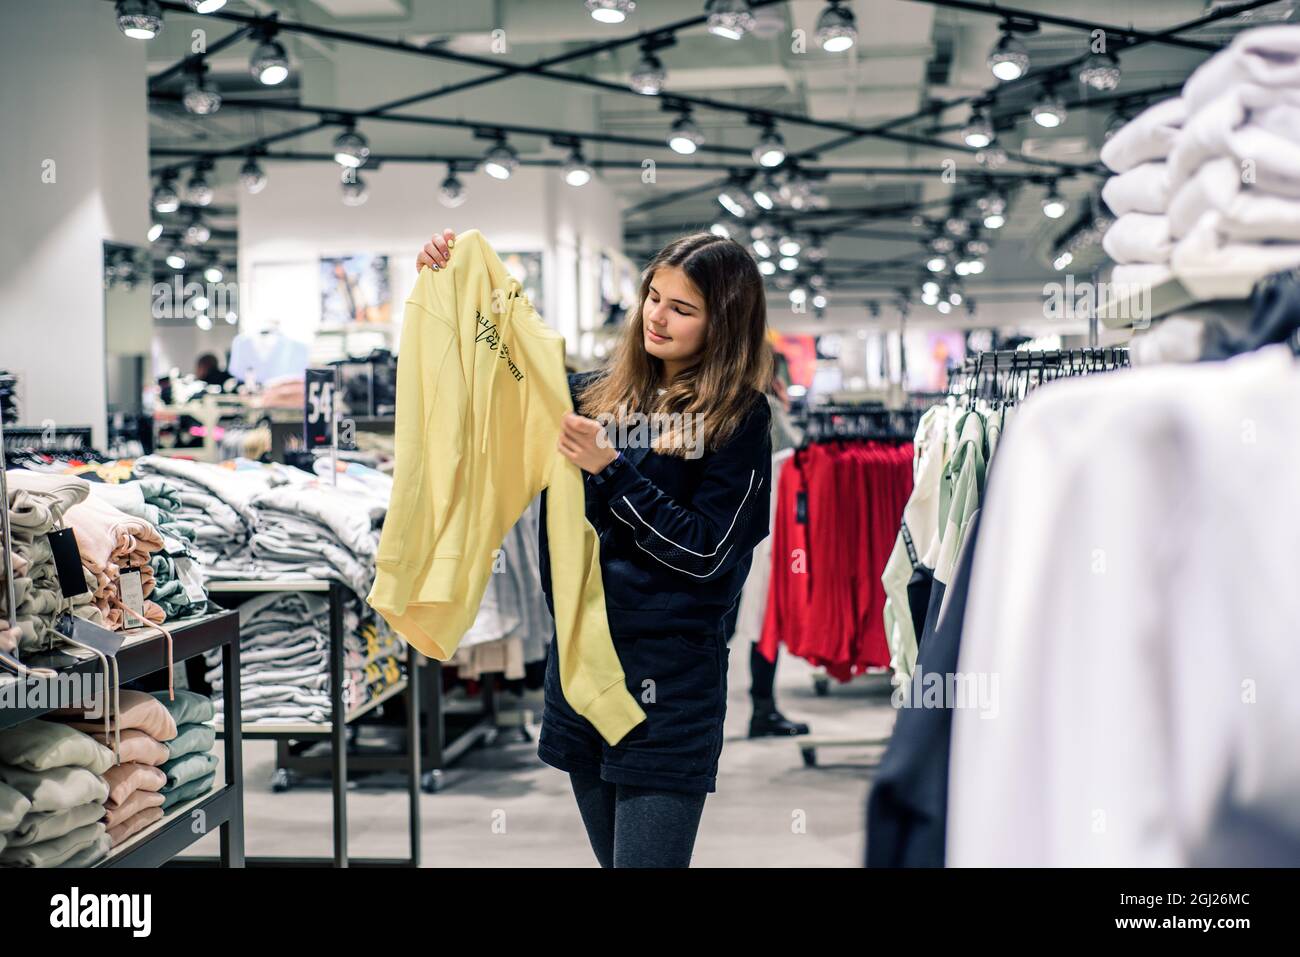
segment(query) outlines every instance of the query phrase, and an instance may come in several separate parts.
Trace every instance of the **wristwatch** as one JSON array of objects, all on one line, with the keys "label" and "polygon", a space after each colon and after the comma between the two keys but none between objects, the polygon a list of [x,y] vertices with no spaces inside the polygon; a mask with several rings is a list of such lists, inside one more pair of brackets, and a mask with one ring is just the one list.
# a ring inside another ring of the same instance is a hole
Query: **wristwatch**
[{"label": "wristwatch", "polygon": [[609,463],[599,472],[590,474],[591,481],[597,484],[604,484],[605,481],[613,477],[622,467],[625,460],[622,452],[618,451],[615,458]]}]

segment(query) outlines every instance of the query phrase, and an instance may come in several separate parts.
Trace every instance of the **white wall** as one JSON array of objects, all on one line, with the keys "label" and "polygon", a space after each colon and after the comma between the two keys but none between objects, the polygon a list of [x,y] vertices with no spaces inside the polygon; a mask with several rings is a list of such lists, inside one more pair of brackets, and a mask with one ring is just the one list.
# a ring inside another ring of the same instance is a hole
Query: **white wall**
[{"label": "white wall", "polygon": [[[92,425],[96,444],[105,442],[106,392],[102,242],[107,239],[143,245],[148,224],[147,126],[144,46],[117,31],[111,4],[68,0],[44,0],[29,4],[0,31],[0,112],[4,125],[0,172],[5,204],[0,222],[0,367],[19,373],[23,380],[24,423],[37,424],[48,418],[60,426]],[[53,182],[42,181],[53,160]]]},{"label": "white wall", "polygon": [[[320,320],[319,257],[364,252],[389,255],[394,320],[401,322],[402,305],[415,280],[415,254],[435,231],[479,228],[499,251],[544,253],[544,295],[539,307],[545,319],[572,341],[580,323],[594,322],[597,249],[619,247],[621,216],[616,198],[598,179],[578,190],[563,183],[558,168],[524,167],[503,183],[480,173],[461,173],[469,197],[461,207],[448,210],[437,201],[437,190],[446,172],[443,165],[389,164],[377,170],[360,170],[370,198],[359,208],[342,205],[338,166],[322,163],[267,163],[268,186],[258,195],[240,194],[239,205],[239,274],[248,285],[241,289],[241,331],[254,331],[275,317],[285,333],[304,339],[303,329]],[[592,291],[579,295],[577,278],[581,268]]]}]

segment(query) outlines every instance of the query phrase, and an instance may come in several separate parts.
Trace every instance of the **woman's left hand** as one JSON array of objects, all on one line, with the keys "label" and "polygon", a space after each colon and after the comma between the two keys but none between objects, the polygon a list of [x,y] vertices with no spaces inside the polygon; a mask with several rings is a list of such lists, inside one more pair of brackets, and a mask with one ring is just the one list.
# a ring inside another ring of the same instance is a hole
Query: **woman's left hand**
[{"label": "woman's left hand", "polygon": [[566,413],[563,419],[561,432],[557,445],[559,451],[569,460],[588,473],[597,474],[617,457],[617,450],[609,443],[605,430],[598,421],[572,413]]}]

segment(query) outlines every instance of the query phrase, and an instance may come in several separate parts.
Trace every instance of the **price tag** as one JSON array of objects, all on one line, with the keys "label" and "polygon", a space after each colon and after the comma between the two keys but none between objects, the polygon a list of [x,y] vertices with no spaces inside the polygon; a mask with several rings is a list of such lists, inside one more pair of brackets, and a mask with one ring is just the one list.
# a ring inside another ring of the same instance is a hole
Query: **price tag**
[{"label": "price tag", "polygon": [[175,567],[178,579],[182,584],[187,598],[193,603],[205,602],[207,597],[199,574],[191,559],[187,557],[174,558]]},{"label": "price tag", "polygon": [[78,643],[95,649],[109,657],[116,656],[125,639],[121,634],[113,632],[79,617],[65,613],[57,621],[55,627],[60,634]]},{"label": "price tag", "polygon": [[[144,598],[139,570],[123,571],[119,577],[119,585],[123,604],[141,618],[144,618]],[[133,619],[128,622],[124,622],[124,626],[128,628],[140,625],[139,619]]]},{"label": "price tag", "polygon": [[88,592],[85,579],[85,575],[74,531],[68,528],[53,531],[47,534],[54,560],[56,574],[58,578],[63,597],[68,600]]},{"label": "price tag", "polygon": [[168,555],[173,557],[186,554],[188,550],[187,545],[185,542],[166,533],[160,532],[164,548],[164,552]]},{"label": "price tag", "polygon": [[307,369],[305,375],[304,441],[307,450],[330,446],[333,440],[335,373],[334,369]]}]

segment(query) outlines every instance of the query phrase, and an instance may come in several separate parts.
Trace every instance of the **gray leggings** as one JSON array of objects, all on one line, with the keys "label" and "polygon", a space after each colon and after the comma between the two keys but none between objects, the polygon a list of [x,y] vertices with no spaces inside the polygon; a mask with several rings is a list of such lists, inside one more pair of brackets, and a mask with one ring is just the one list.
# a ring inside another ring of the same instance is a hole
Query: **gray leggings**
[{"label": "gray leggings", "polygon": [[571,784],[595,855],[602,868],[685,868],[689,865],[706,795],[643,788],[603,781],[597,773],[570,772]]}]

